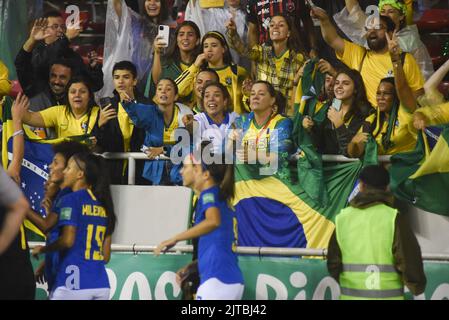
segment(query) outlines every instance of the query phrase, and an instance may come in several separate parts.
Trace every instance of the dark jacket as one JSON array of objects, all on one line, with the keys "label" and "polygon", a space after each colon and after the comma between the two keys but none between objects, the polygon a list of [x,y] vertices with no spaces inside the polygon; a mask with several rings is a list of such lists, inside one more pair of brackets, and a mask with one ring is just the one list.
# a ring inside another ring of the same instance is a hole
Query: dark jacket
[{"label": "dark jacket", "polygon": [[99,63],[93,68],[84,64],[82,57],[70,48],[68,39],[64,36],[48,46],[43,42],[38,43],[31,53],[26,51],[21,48],[15,59],[15,65],[19,81],[26,95],[31,97],[41,92],[46,87],[48,87],[50,66],[57,60],[62,59],[66,60],[72,65],[72,76],[82,76],[90,81],[94,92],[100,90],[103,86],[103,76],[102,67]]},{"label": "dark jacket", "polygon": [[338,154],[347,156],[348,154],[347,147],[356,133],[359,131],[364,121],[364,117],[354,115],[347,128],[345,124],[336,129],[334,129],[331,121],[326,117],[322,123],[314,126],[310,132],[312,140],[319,153],[324,154]]},{"label": "dark jacket", "polygon": [[[26,239],[25,229],[21,228],[19,233],[4,253],[0,255],[0,300],[34,300],[35,296],[35,290],[36,286],[33,269],[31,264],[28,243]],[[4,219],[6,217],[7,209],[0,205],[0,229],[3,225]]]},{"label": "dark jacket", "polygon": [[[100,128],[98,126],[98,121],[93,130],[93,134],[97,139],[97,146],[100,152],[125,152],[123,140],[123,135],[117,118],[108,121],[105,125]],[[108,160],[109,167],[111,175],[111,183],[116,184],[127,184],[127,167],[124,175],[122,174],[123,170],[124,161],[120,160]],[[130,143],[130,152],[140,152],[145,138],[145,130],[134,126]],[[148,184],[148,181],[142,177],[144,161],[138,160],[136,162],[136,184]],[[135,95],[137,103],[151,104],[151,100],[145,97],[136,90]],[[118,93],[114,90],[114,95],[111,99],[111,103],[116,112],[118,109],[118,104],[120,100]]]},{"label": "dark jacket", "polygon": [[[410,227],[402,214],[398,214],[395,223],[395,229],[392,250],[395,260],[395,268],[402,277],[403,282],[409,289],[413,295],[418,295],[424,292],[426,284],[426,277],[424,273],[423,264],[420,247],[416,238]],[[375,190],[360,193],[350,202],[350,206],[361,209],[366,208],[382,203],[392,207],[393,198],[389,193]],[[328,245],[327,263],[328,271],[333,278],[338,281],[343,269],[342,258],[342,254],[336,238],[336,231],[334,230]]]}]

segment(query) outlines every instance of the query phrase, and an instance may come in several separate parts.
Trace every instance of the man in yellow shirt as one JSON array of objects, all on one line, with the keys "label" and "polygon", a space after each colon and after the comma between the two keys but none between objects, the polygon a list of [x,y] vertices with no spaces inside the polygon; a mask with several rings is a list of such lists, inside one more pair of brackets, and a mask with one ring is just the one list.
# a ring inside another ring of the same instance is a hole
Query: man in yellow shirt
[{"label": "man in yellow shirt", "polygon": [[[392,36],[394,29],[394,24],[390,17],[381,16],[369,20],[366,27],[367,33],[367,39],[369,50],[345,40],[338,35],[336,30],[325,11],[320,8],[314,7],[311,11],[312,16],[320,20],[322,35],[327,44],[335,50],[337,57],[348,66],[353,69],[359,70],[362,76],[366,88],[368,100],[374,107],[376,104],[376,94],[377,86],[381,79],[393,74],[393,65],[391,61],[388,49],[387,35]],[[408,86],[410,87],[416,97],[421,96],[424,92],[423,88],[424,80],[417,64],[415,60],[411,54],[407,53],[404,60],[404,71]]]}]

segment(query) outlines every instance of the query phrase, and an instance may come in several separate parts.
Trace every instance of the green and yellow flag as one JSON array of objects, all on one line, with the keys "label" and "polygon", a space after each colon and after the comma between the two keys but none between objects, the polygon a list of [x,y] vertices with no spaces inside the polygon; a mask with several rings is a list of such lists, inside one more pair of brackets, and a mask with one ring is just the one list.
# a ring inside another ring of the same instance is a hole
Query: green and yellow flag
[{"label": "green and yellow flag", "polygon": [[435,146],[431,151],[427,142],[427,137],[421,132],[418,137],[417,145],[413,151],[392,156],[390,172],[392,190],[395,196],[410,203],[415,206],[424,210],[442,215],[449,216],[449,200],[448,196],[449,184],[449,126],[445,126]]}]

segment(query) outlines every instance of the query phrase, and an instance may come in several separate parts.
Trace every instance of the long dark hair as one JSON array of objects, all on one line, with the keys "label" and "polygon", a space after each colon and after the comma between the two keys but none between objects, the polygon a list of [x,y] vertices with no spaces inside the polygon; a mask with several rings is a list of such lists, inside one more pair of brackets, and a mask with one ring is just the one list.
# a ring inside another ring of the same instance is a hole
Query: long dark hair
[{"label": "long dark hair", "polygon": [[227,100],[228,102],[226,106],[225,107],[225,111],[233,110],[230,108],[230,104],[232,101],[231,97],[228,90],[227,89],[224,85],[218,82],[209,82],[211,83],[207,83],[205,87],[203,89],[201,100],[201,105],[203,109],[204,110],[205,110],[204,105],[204,95],[207,88],[213,86],[219,88],[222,93],[224,100]]},{"label": "long dark hair", "polygon": [[[195,22],[189,20],[185,20],[180,24],[177,27],[174,34],[174,41],[172,41],[168,49],[167,50],[166,57],[171,60],[179,63],[181,60],[180,50],[177,44],[177,38],[181,28],[187,26],[191,27],[196,35],[198,40],[201,40],[201,33],[199,28]],[[193,50],[192,55],[193,53],[194,60],[195,60],[197,56],[201,53],[202,47],[200,43],[198,43]]]},{"label": "long dark hair", "polygon": [[220,32],[216,31],[208,31],[203,37],[201,43],[201,48],[203,51],[205,40],[209,38],[214,38],[218,40],[225,49],[225,51],[223,57],[223,61],[225,65],[229,65],[233,64],[233,60],[230,51],[229,47],[225,38]]},{"label": "long dark hair", "polygon": [[156,20],[152,20],[155,19],[149,17],[145,8],[145,1],[142,2],[140,9],[142,13],[142,15],[146,21],[156,24],[160,24],[167,21],[169,17],[169,13],[168,2],[167,0],[160,0],[161,6],[159,15],[155,17]]},{"label": "long dark hair", "polygon": [[84,173],[86,182],[92,189],[93,194],[105,209],[108,218],[107,235],[110,235],[114,232],[117,218],[115,212],[110,187],[109,174],[106,169],[105,160],[100,157],[88,152],[83,152],[73,155],[72,157],[79,167]]},{"label": "long dark hair", "polygon": [[[292,51],[294,51],[300,53],[300,52],[304,53],[305,51],[298,31],[293,21],[292,22],[292,17],[289,16],[284,14],[277,14],[270,18],[272,19],[278,16],[278,17],[282,17],[286,22],[289,30],[290,31],[290,35],[287,41],[287,48]],[[269,38],[266,42],[267,44],[272,46],[273,44],[272,40]]]},{"label": "long dark hair", "polygon": [[215,183],[219,185],[220,191],[220,196],[221,200],[229,201],[235,196],[234,164],[226,164],[225,158],[225,154],[221,154],[218,163],[214,161],[210,164],[206,164],[203,160],[203,155],[206,154],[210,155],[210,159],[217,159],[213,151],[213,144],[209,141],[202,141],[200,146],[201,154],[201,165],[203,169],[209,172],[213,179]]},{"label": "long dark hair", "polygon": [[353,96],[352,103],[349,110],[346,114],[343,120],[346,122],[353,116],[361,118],[365,118],[375,110],[372,107],[367,98],[365,86],[361,74],[356,70],[345,67],[338,69],[335,79],[341,74],[346,74],[354,83],[354,91]]},{"label": "long dark hair", "polygon": [[[384,83],[388,83],[392,85],[393,91],[393,99],[391,108],[389,114],[387,132],[382,138],[382,144],[385,150],[386,150],[392,147],[391,136],[394,129],[395,124],[397,120],[400,102],[396,89],[395,85],[395,81],[393,77],[382,78],[379,84]],[[379,123],[377,130],[376,129],[377,125],[377,121],[373,122],[371,126],[371,131],[375,139],[382,131],[382,129],[387,118],[386,114],[378,109]]]}]

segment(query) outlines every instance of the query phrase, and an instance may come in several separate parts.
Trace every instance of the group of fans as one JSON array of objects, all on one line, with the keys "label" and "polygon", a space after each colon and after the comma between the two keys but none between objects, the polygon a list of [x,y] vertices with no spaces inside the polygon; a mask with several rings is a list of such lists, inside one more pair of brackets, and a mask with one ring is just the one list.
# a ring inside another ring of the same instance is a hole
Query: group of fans
[{"label": "group of fans", "polygon": [[[228,155],[243,163],[276,163],[276,168],[286,167],[290,158],[300,147],[293,133],[295,127],[310,138],[318,153],[362,157],[370,135],[377,142],[379,154],[392,154],[413,150],[418,131],[430,126],[449,122],[449,106],[436,88],[449,69],[449,60],[434,73],[428,53],[411,21],[411,1],[393,0],[367,1],[346,0],[340,13],[318,7],[319,3],[304,0],[248,1],[231,0],[221,1],[188,1],[184,22],[177,24],[170,19],[168,1],[146,0],[140,14],[129,7],[124,0],[109,0],[106,19],[105,47],[102,67],[95,52],[90,53],[87,65],[69,45],[82,31],[79,25],[67,25],[59,12],[49,12],[33,24],[29,37],[16,56],[15,67],[24,94],[19,94],[12,106],[14,128],[13,159],[7,170],[13,180],[20,181],[20,168],[24,134],[49,139],[62,138],[84,142],[64,142],[55,146],[45,198],[46,218],[28,210],[27,217],[47,235],[47,246],[33,248],[32,254],[46,253],[45,264],[37,268],[38,279],[45,273],[51,299],[109,299],[109,285],[104,265],[109,260],[111,239],[116,222],[108,183],[124,184],[128,164],[119,160],[109,161],[107,167],[91,152],[146,152],[148,161],[138,162],[136,171],[137,185],[184,185],[192,188],[197,195],[194,227],[160,244],[156,250],[156,255],[180,241],[199,237],[198,264],[201,282],[196,299],[240,299],[243,294],[243,279],[234,250],[235,216],[228,203],[234,194],[233,165],[224,160]],[[7,68],[0,63],[0,95],[7,95],[10,89]],[[25,297],[17,286],[3,290],[1,298]],[[181,143],[181,150],[189,150],[181,163],[170,159]],[[378,5],[380,14],[365,16],[361,6]],[[219,161],[210,164],[200,156],[206,152],[218,156]],[[161,25],[170,25],[169,41],[158,33]],[[319,21],[323,42],[313,28],[312,18]],[[332,21],[333,13],[340,30],[352,30],[344,39]],[[179,140],[180,131],[188,132],[189,142]],[[429,137],[439,138],[436,132]]]}]

